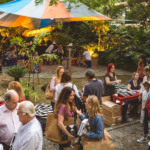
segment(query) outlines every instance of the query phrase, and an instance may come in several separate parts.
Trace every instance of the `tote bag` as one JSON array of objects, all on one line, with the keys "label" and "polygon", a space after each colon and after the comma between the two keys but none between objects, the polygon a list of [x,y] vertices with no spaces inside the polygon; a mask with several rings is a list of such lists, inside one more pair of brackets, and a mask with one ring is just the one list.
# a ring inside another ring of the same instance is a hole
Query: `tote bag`
[{"label": "tote bag", "polygon": [[46,98],[51,100],[52,99],[54,95],[54,91],[50,91],[50,83],[49,83],[46,88],[45,92],[45,96]]},{"label": "tote bag", "polygon": [[[69,142],[68,140],[63,141],[61,140],[60,129],[58,126],[58,116],[53,114],[47,114],[46,126],[45,133],[46,138],[49,140],[59,144],[65,144]],[[65,126],[73,125],[74,123],[74,117],[65,117],[64,122],[63,122]]]},{"label": "tote bag", "polygon": [[112,138],[106,130],[104,130],[104,135],[103,139],[99,140],[94,140],[86,137],[82,137],[82,140],[83,150],[113,150],[115,149],[115,145],[113,144],[112,143]]}]

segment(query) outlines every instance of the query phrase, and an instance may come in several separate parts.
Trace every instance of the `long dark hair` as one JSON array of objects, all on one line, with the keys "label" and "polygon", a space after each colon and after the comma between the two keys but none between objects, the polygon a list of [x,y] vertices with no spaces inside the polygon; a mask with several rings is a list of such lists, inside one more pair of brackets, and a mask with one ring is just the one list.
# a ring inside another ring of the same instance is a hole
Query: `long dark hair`
[{"label": "long dark hair", "polygon": [[67,108],[67,110],[68,112],[70,107],[72,111],[74,111],[74,107],[75,105],[74,101],[71,103],[70,104],[68,100],[69,98],[69,97],[72,92],[73,90],[74,92],[73,88],[69,87],[64,87],[66,88],[63,88],[59,95],[55,105],[54,112],[54,114],[58,114],[59,109],[61,105],[61,104],[65,104]]},{"label": "long dark hair", "polygon": [[71,82],[72,78],[71,80],[71,75],[69,71],[67,70],[66,69],[63,73],[61,80],[61,83],[64,83]]}]

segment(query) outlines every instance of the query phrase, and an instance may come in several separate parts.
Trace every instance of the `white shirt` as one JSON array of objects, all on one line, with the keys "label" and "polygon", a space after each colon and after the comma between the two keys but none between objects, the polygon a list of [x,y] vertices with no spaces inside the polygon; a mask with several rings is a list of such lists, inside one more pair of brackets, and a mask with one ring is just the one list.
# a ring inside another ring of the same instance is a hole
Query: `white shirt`
[{"label": "white shirt", "polygon": [[50,54],[54,48],[54,45],[52,43],[46,50],[45,52]]},{"label": "white shirt", "polygon": [[69,82],[67,83],[60,83],[56,86],[56,90],[55,94],[56,92],[55,99],[56,100],[57,100],[59,95],[61,91],[64,87],[71,87],[72,89],[72,86],[75,92],[75,95],[78,97],[80,97],[78,92],[79,92],[75,84],[74,86],[73,84]]},{"label": "white shirt", "polygon": [[43,138],[43,136],[41,126],[39,122],[36,118],[32,119],[31,121],[24,125],[21,124],[21,125],[15,138],[15,140],[12,147],[12,150],[42,150]]},{"label": "white shirt", "polygon": [[[146,100],[147,102],[148,93],[149,93],[142,84],[141,90],[140,88],[140,93],[142,93],[142,107],[145,106]],[[143,84],[146,80],[147,81],[147,76],[145,76],[143,80]],[[150,83],[150,81],[147,82],[149,83]]]},{"label": "white shirt", "polygon": [[89,52],[88,51],[84,51],[83,55],[85,56],[86,60],[91,60],[91,57]]},{"label": "white shirt", "polygon": [[147,82],[147,76],[144,76],[143,80],[143,84],[146,80]]},{"label": "white shirt", "polygon": [[10,145],[11,140],[15,132],[16,134],[18,130],[18,129],[20,125],[19,116],[18,118],[17,111],[18,107],[17,107],[12,111],[8,110],[6,106],[5,107],[5,103],[4,105],[0,106],[0,142],[2,142],[8,145]]}]

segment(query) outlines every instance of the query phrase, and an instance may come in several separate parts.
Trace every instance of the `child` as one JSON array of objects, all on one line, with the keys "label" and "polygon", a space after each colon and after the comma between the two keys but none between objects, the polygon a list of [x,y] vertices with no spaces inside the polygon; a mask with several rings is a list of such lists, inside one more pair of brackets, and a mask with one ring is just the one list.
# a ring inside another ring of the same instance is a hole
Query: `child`
[{"label": "child", "polygon": [[[140,94],[139,98],[140,102],[142,97],[142,108],[144,107],[146,102],[149,90],[150,86],[150,82],[149,84],[146,80],[146,82],[144,82],[140,90]],[[144,116],[145,111],[142,109],[141,109],[141,113],[140,120],[141,126],[143,124]]]},{"label": "child", "polygon": [[[147,102],[150,102],[147,100],[150,100],[150,84],[148,82],[144,82],[143,85],[148,92],[147,98],[146,101],[145,101],[143,106],[142,109],[144,112],[144,122],[143,120],[144,126],[144,137],[141,138],[136,141],[140,143],[146,141],[148,138],[148,122],[149,118],[148,111],[149,108],[147,108]],[[148,144],[150,147],[150,140]],[[142,103],[143,105],[143,102]]]}]

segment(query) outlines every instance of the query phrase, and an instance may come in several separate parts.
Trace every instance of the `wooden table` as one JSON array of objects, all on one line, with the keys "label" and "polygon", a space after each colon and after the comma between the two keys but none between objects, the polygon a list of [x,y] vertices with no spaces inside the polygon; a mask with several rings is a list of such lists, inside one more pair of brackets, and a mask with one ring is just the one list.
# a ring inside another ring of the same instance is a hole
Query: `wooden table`
[{"label": "wooden table", "polygon": [[137,100],[139,97],[139,93],[137,91],[137,94],[133,96],[123,97],[115,96],[117,95],[113,94],[113,102],[117,102],[115,101],[118,100],[120,101],[121,111],[121,115],[122,113],[122,106],[123,102],[128,101]]}]

